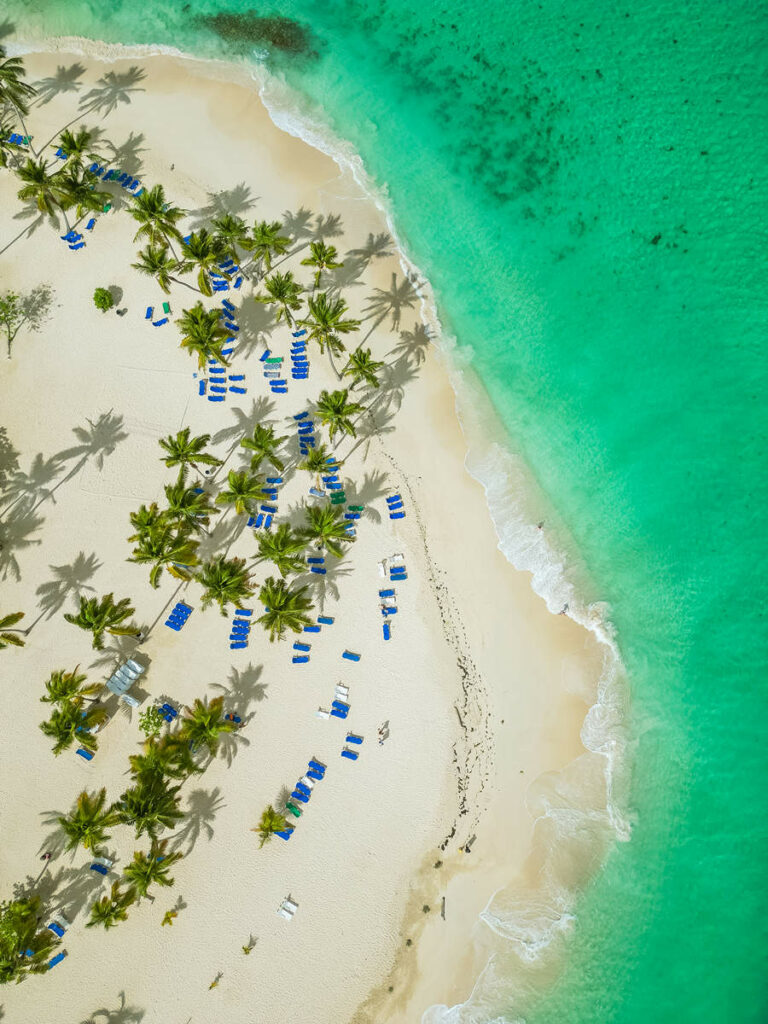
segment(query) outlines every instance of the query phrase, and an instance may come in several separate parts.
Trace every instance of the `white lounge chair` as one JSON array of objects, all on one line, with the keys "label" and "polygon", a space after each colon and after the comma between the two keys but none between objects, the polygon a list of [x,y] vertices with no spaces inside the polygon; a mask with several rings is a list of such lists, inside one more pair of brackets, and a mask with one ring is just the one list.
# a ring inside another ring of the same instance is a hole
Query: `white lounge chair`
[{"label": "white lounge chair", "polygon": [[120,698],[124,703],[133,708],[137,708],[140,706],[140,702],[135,698],[126,693],[121,694]]},{"label": "white lounge chair", "polygon": [[279,915],[285,919],[290,921],[293,915],[287,909],[283,904],[277,910],[278,915]]},{"label": "white lounge chair", "polygon": [[113,866],[113,860],[105,857],[94,857],[92,862],[100,864],[109,869]]},{"label": "white lounge chair", "polygon": [[393,566],[397,566],[405,564],[405,559],[403,553],[397,553],[389,557],[389,563]]},{"label": "white lounge chair", "polygon": [[305,775],[299,781],[306,786],[311,790],[315,787],[315,780],[311,779]]},{"label": "white lounge chair", "polygon": [[316,711],[316,716],[323,719],[328,719],[330,716],[330,711],[322,708],[318,708],[317,713]]},{"label": "white lounge chair", "polygon": [[127,659],[126,666],[136,673],[137,676],[142,674],[146,671],[146,667],[137,662],[132,659]]}]

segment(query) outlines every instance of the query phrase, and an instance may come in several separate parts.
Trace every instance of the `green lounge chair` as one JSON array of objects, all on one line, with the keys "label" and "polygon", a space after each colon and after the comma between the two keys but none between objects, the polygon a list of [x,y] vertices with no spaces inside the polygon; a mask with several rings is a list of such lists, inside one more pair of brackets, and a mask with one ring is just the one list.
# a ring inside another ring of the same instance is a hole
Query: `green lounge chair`
[{"label": "green lounge chair", "polygon": [[302,812],[297,806],[290,802],[286,802],[286,810],[288,811],[296,817],[300,817]]}]

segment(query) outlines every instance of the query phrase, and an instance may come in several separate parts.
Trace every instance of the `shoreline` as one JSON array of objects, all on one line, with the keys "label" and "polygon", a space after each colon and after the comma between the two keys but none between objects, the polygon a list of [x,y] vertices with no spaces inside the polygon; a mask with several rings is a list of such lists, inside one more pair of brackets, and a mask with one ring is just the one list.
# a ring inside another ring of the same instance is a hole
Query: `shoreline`
[{"label": "shoreline", "polygon": [[[533,590],[542,596],[543,584],[545,577],[545,572],[540,569],[538,576],[535,564],[535,555],[540,555],[540,551],[536,553],[534,544],[530,544],[526,554],[530,556],[527,563],[525,557],[521,552],[517,553],[518,561],[524,564],[517,564],[504,547],[499,523],[493,516],[493,509],[489,496],[491,484],[483,481],[481,470],[477,468],[477,461],[482,462],[482,457],[473,453],[473,431],[482,432],[476,423],[470,423],[469,408],[475,409],[475,402],[471,390],[471,385],[466,386],[466,397],[461,394],[461,390],[456,384],[456,376],[463,376],[461,369],[454,363],[450,363],[454,355],[450,352],[446,352],[445,348],[441,348],[439,361],[450,382],[453,390],[455,410],[468,451],[465,456],[464,461],[465,467],[483,487],[484,497],[493,521],[499,548],[503,553],[508,562],[516,568],[531,573]],[[158,50],[153,50],[153,54],[143,53],[143,57],[173,61],[180,59],[189,62],[205,65],[221,65],[239,70],[241,65],[212,60],[210,61],[195,57],[181,54],[168,55],[164,50],[159,57],[154,57]],[[597,609],[583,609],[585,621],[581,623],[600,639],[599,629],[601,628],[597,616]],[[63,44],[52,50],[42,51],[51,53],[70,52],[81,54],[92,60],[102,59],[85,50],[70,49],[64,44],[69,41],[58,41]],[[433,304],[430,308],[429,303],[434,304],[434,297],[430,294],[424,294],[424,283],[419,297],[422,307],[422,317],[429,307],[436,317]],[[418,271],[403,252],[396,235],[394,235],[401,263],[418,272]],[[391,226],[392,216],[389,211],[379,205],[377,197],[368,193],[368,198],[378,205],[380,210],[386,217]],[[486,924],[490,925],[492,916],[489,910],[493,897],[488,901],[483,917]],[[278,129],[285,130],[275,119],[267,104],[266,108],[271,119]],[[606,646],[611,639],[605,630],[602,637],[602,641]],[[125,59],[125,53],[120,53],[111,58],[114,61]],[[541,532],[530,526],[530,530],[534,531],[531,535],[534,541]],[[441,339],[443,345],[452,346],[449,339],[448,343],[439,332],[436,336]],[[139,55],[132,51],[143,48],[127,48],[131,51],[128,56],[132,58]],[[333,154],[332,159],[344,170],[341,160]],[[576,610],[569,607],[569,616],[574,616]],[[498,447],[496,442],[490,439],[490,444],[492,448]],[[572,585],[568,590],[568,594],[574,596]],[[346,170],[354,175],[354,170],[347,166]],[[549,599],[545,598],[549,605],[552,598],[551,593]],[[457,867],[457,873],[452,877],[459,877],[460,873]],[[307,139],[302,136],[298,136],[306,143]],[[38,51],[24,51],[28,53],[35,52],[41,52],[38,47]],[[470,464],[474,465],[477,471],[473,471]],[[607,686],[610,682],[604,682],[602,686]],[[592,713],[588,712],[584,722]],[[444,884],[449,885],[451,880],[447,880]],[[488,443],[489,439],[487,435],[484,440]],[[419,280],[423,282],[423,278],[419,274]],[[617,823],[621,822],[621,818],[617,818]],[[360,185],[356,178],[356,185]],[[259,88],[260,95],[263,89]],[[558,596],[559,601],[559,592],[555,591]],[[599,717],[597,714],[591,717]],[[475,447],[478,442],[474,441]],[[528,567],[533,564],[533,568]],[[578,603],[574,599],[574,604]],[[209,76],[214,80],[213,76]],[[486,416],[486,420],[490,417]],[[581,609],[577,610],[581,613]]]}]

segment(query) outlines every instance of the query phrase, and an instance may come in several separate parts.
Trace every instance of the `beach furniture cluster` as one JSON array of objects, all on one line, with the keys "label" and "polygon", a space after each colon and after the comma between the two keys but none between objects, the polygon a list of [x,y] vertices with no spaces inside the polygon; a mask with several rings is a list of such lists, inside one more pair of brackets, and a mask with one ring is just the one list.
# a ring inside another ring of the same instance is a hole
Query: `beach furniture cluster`
[{"label": "beach furniture cluster", "polygon": [[325,561],[324,556],[314,556],[312,557],[308,557],[306,561],[310,568],[310,572],[319,575],[326,575],[327,570],[324,565]]},{"label": "beach furniture cluster", "polygon": [[389,515],[390,520],[396,520],[405,518],[404,504],[401,496],[399,493],[388,497],[386,499]]},{"label": "beach furniture cluster", "polygon": [[283,394],[288,392],[287,380],[282,375],[282,370],[283,356],[273,356],[270,349],[266,349],[260,358],[263,368],[263,375],[269,384],[270,390],[274,394]]},{"label": "beach furniture cluster", "polygon": [[252,609],[247,609],[237,608],[235,612],[231,627],[231,631],[229,637],[231,650],[238,650],[247,648],[251,624]]},{"label": "beach furniture cluster", "polygon": [[[303,812],[296,804],[308,804],[315,786],[317,782],[322,781],[325,775],[326,767],[322,762],[312,759],[308,763],[308,768],[304,775],[297,781],[291,794],[291,800],[286,802],[286,810],[298,819]],[[276,833],[279,837],[287,841],[294,831],[295,827],[291,826]]]},{"label": "beach furniture cluster", "polygon": [[277,911],[278,915],[289,921],[292,920],[295,913],[298,908],[298,904],[289,897],[286,897],[280,905]]},{"label": "beach furniture cluster", "polygon": [[169,702],[163,702],[165,703],[155,705],[165,721],[169,724],[173,722],[179,713],[177,709],[172,706]]},{"label": "beach furniture cluster", "polygon": [[84,235],[77,233],[72,229],[60,238],[68,243],[70,249],[74,251],[78,250],[84,247],[86,243],[82,240]]},{"label": "beach furniture cluster", "polygon": [[66,930],[71,926],[69,921],[61,914],[58,914],[48,923],[47,928],[55,935],[61,939],[64,935]]},{"label": "beach furniture cluster", "polygon": [[60,963],[67,955],[67,951],[65,950],[60,952],[48,961],[48,969],[51,969]]},{"label": "beach furniture cluster", "polygon": [[207,396],[209,401],[224,402],[227,391],[239,394],[244,394],[248,392],[244,384],[245,374],[227,374],[226,368],[215,359],[210,359],[207,370],[208,376],[199,380],[198,391],[199,396]]},{"label": "beach furniture cluster", "polygon": [[28,147],[30,144],[32,136],[25,136],[15,132],[12,132],[6,140],[8,144],[21,147],[23,146]]},{"label": "beach furniture cluster", "polygon": [[380,608],[384,621],[382,625],[384,640],[391,640],[391,624],[388,618],[397,613],[396,591],[390,588],[388,589],[379,589]]},{"label": "beach furniture cluster", "polygon": [[[310,659],[311,645],[301,641],[295,641],[292,648],[296,652],[292,657],[292,664],[304,664],[308,663]],[[316,624],[308,624],[303,627],[303,632],[314,633],[320,633],[322,625],[331,625],[335,622],[333,617],[323,615],[318,617]]]},{"label": "beach furniture cluster", "polygon": [[266,486],[260,489],[268,501],[263,501],[256,515],[250,515],[246,525],[255,529],[263,529],[267,530],[271,527],[273,518],[279,512],[276,503],[278,496],[278,489],[284,482],[284,477],[268,477],[265,482]]},{"label": "beach furniture cluster", "polygon": [[107,876],[108,872],[112,867],[114,862],[110,859],[105,857],[96,857],[90,866],[90,870],[91,870],[105,877]]},{"label": "beach furniture cluster", "polygon": [[346,743],[341,752],[341,756],[351,760],[357,760],[359,755],[359,751],[348,745],[351,744],[358,746],[363,743],[363,737],[353,733],[348,733],[345,742]]},{"label": "beach furniture cluster", "polygon": [[378,565],[379,573],[381,577],[388,578],[392,581],[402,581],[407,580],[407,574],[404,557],[402,553],[396,553],[388,558],[384,558]]},{"label": "beach furniture cluster", "polygon": [[169,322],[169,317],[171,310],[169,302],[165,301],[162,304],[163,316],[154,321],[152,319],[154,314],[154,306],[147,306],[145,314],[145,320],[152,320],[152,323],[155,327],[163,326]]},{"label": "beach furniture cluster", "polygon": [[300,339],[307,333],[305,328],[292,333],[293,340],[291,348],[291,373],[292,379],[296,380],[307,379],[309,375],[309,361],[307,355],[306,342]]},{"label": "beach furniture cluster", "polygon": [[132,659],[128,659],[115,671],[106,683],[106,688],[118,696],[122,696],[145,671],[145,667]]},{"label": "beach furniture cluster", "polygon": [[194,609],[182,602],[178,602],[174,607],[165,623],[166,626],[178,632],[182,629]]},{"label": "beach furniture cluster", "polygon": [[211,272],[212,284],[214,292],[221,292],[228,291],[230,287],[230,280],[234,279],[232,286],[234,289],[238,289],[242,286],[243,277],[241,273],[241,268],[231,259],[219,263],[219,268],[223,273]]},{"label": "beach furniture cluster", "polygon": [[349,694],[349,687],[339,682],[335,687],[334,700],[332,703],[330,711],[321,707],[316,711],[316,716],[323,719],[327,719],[331,716],[339,718],[346,718],[350,706],[348,702]]},{"label": "beach furniture cluster", "polygon": [[140,188],[140,182],[138,178],[132,176],[127,172],[122,172],[118,169],[107,170],[106,167],[94,162],[89,166],[89,171],[104,182],[113,181],[124,189],[137,195],[141,195],[145,189]]}]

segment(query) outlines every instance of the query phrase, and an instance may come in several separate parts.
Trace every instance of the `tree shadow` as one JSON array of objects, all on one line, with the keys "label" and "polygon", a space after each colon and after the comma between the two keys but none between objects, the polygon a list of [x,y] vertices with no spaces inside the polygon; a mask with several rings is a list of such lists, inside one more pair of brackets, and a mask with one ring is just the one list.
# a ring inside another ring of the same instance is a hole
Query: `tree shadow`
[{"label": "tree shadow", "polygon": [[218,690],[225,699],[227,710],[233,712],[242,718],[245,725],[254,717],[255,711],[251,710],[251,703],[264,701],[267,696],[267,684],[259,681],[263,671],[263,666],[249,663],[244,669],[231,668],[228,684],[213,684],[213,689]]},{"label": "tree shadow", "polygon": [[226,518],[222,516],[217,517],[212,528],[208,534],[199,535],[199,547],[197,553],[201,563],[227,552],[230,547],[240,536],[247,526],[248,515],[237,515],[232,512]]},{"label": "tree shadow", "polygon": [[250,741],[243,734],[240,728],[230,733],[225,733],[220,736],[217,756],[221,756],[226,761],[227,767],[231,767],[235,757],[241,746],[246,746],[250,745]]},{"label": "tree shadow", "polygon": [[211,442],[215,445],[221,443],[238,441],[243,437],[251,435],[255,426],[267,419],[276,410],[273,400],[261,395],[258,399],[253,399],[250,410],[245,410],[239,407],[230,407],[230,411],[234,417],[235,422],[232,426],[222,428],[213,437]]},{"label": "tree shadow", "polygon": [[311,573],[301,578],[301,584],[307,586],[315,602],[322,613],[329,598],[338,600],[340,595],[339,582],[343,578],[351,575],[354,567],[346,561],[346,555],[329,563],[329,557],[326,553],[326,575],[322,575]]},{"label": "tree shadow", "polygon": [[[254,355],[258,347],[268,348],[271,334],[279,326],[276,317],[275,307],[260,302],[248,301],[242,305],[238,311],[238,323],[240,330],[238,337],[237,357],[247,359]],[[255,362],[250,365],[253,373],[260,374],[263,369],[261,363]]]},{"label": "tree shadow", "polygon": [[0,24],[0,40],[4,39],[14,34],[16,30],[15,24],[9,19],[5,18]]},{"label": "tree shadow", "polygon": [[208,203],[193,213],[192,230],[196,231],[203,227],[209,226],[211,221],[228,214],[241,217],[254,206],[258,198],[251,193],[251,187],[243,181],[231,188],[207,193]]},{"label": "tree shadow", "polygon": [[141,1024],[145,1016],[146,1010],[127,1004],[125,991],[120,991],[119,996],[119,1005],[113,1009],[102,1007],[91,1012],[80,1024]]},{"label": "tree shadow", "polygon": [[419,374],[418,367],[413,361],[402,356],[396,362],[386,365],[383,370],[379,389],[375,391],[375,396],[368,407],[368,415],[364,419],[372,419],[381,427],[400,409],[407,386],[417,379]]},{"label": "tree shadow", "polygon": [[389,234],[385,232],[376,235],[369,233],[367,241],[361,248],[349,250],[347,255],[357,258],[363,261],[366,266],[373,260],[379,258],[385,258],[393,255],[394,242]]},{"label": "tree shadow", "polygon": [[59,455],[54,455],[46,460],[40,452],[34,457],[28,472],[16,470],[8,480],[4,489],[4,494],[9,500],[3,515],[7,514],[11,508],[26,499],[29,503],[30,507],[37,504],[48,497],[52,497],[56,488],[51,486],[64,469],[63,461]]},{"label": "tree shadow", "polygon": [[86,418],[89,427],[74,427],[73,432],[81,444],[61,452],[54,457],[62,460],[79,459],[75,469],[70,472],[62,483],[71,478],[89,459],[93,459],[98,470],[102,470],[105,458],[113,453],[118,444],[130,436],[123,430],[124,420],[122,415],[115,415],[111,409],[98,417],[96,421]]},{"label": "tree shadow", "polygon": [[212,823],[216,815],[225,805],[220,789],[216,787],[212,792],[201,789],[192,790],[187,797],[187,805],[183,822],[174,832],[170,846],[174,851],[186,845],[186,855],[191,852],[202,834],[209,842],[215,833]]},{"label": "tree shadow", "polygon": [[79,106],[81,113],[90,112],[101,113],[104,118],[121,104],[129,104],[133,93],[145,90],[137,84],[145,79],[147,73],[141,68],[134,65],[125,72],[108,72],[99,79],[94,87],[80,99]]},{"label": "tree shadow", "polygon": [[365,506],[363,517],[377,524],[382,521],[381,514],[376,508],[372,507],[374,502],[384,497],[389,488],[386,486],[387,474],[380,470],[374,470],[365,474],[360,484],[351,483],[345,493],[351,493],[354,497],[349,499],[349,504],[356,504]]},{"label": "tree shadow", "polygon": [[55,913],[62,913],[71,921],[83,908],[86,903],[93,895],[95,888],[99,888],[103,885],[102,876],[92,873],[86,865],[80,867],[66,867],[44,870],[36,877],[29,875],[21,882],[13,883],[13,895],[15,899],[21,899],[34,894],[40,901],[42,909],[41,917],[45,920]]},{"label": "tree shadow", "polygon": [[427,350],[433,342],[431,330],[428,326],[420,321],[415,321],[412,331],[401,331],[400,340],[386,355],[395,355],[399,359],[404,358],[420,367],[425,362]]},{"label": "tree shadow", "polygon": [[60,611],[69,595],[74,594],[77,598],[83,590],[94,592],[94,588],[86,585],[102,564],[94,553],[86,556],[82,550],[72,563],[58,566],[48,565],[53,574],[52,580],[37,587],[38,603],[41,613],[49,618]]},{"label": "tree shadow", "polygon": [[312,226],[313,212],[301,206],[296,212],[286,211],[282,214],[283,225],[288,235],[296,242],[302,239],[310,239],[314,237],[314,231]]},{"label": "tree shadow", "polygon": [[129,135],[123,143],[117,146],[110,140],[105,140],[103,144],[105,151],[109,153],[109,162],[114,164],[121,170],[136,176],[140,171],[143,165],[141,154],[147,151],[147,147],[141,145],[146,140],[143,133],[134,134],[132,130]]},{"label": "tree shadow", "polygon": [[318,214],[312,228],[311,237],[315,240],[323,241],[327,239],[337,237],[343,234],[344,230],[341,216],[337,214],[327,214],[329,215]]},{"label": "tree shadow", "polygon": [[[114,636],[106,633],[104,637],[105,647],[100,651],[94,651],[94,657],[87,667],[92,670],[109,671],[110,674],[118,668],[120,664],[133,657],[142,640],[134,636]],[[147,625],[137,624],[137,630],[140,630],[145,638],[148,630]]]},{"label": "tree shadow", "polygon": [[373,293],[368,299],[364,312],[364,318],[374,320],[365,337],[369,337],[372,332],[389,317],[392,331],[399,330],[402,314],[404,310],[412,308],[419,298],[416,288],[418,282],[409,275],[403,277],[399,284],[397,278],[397,272],[392,272],[390,289],[375,288]]},{"label": "tree shadow", "polygon": [[358,256],[346,255],[342,266],[325,273],[326,291],[334,297],[339,296],[343,290],[357,286],[362,286],[363,282],[362,277],[368,265],[364,259]]},{"label": "tree shadow", "polygon": [[20,567],[16,556],[18,552],[30,547],[41,544],[41,540],[32,536],[42,525],[44,521],[43,517],[35,516],[32,510],[23,504],[11,510],[0,522],[0,579],[5,580],[9,575],[18,582],[21,578]]},{"label": "tree shadow", "polygon": [[59,64],[55,73],[32,84],[37,93],[37,104],[41,106],[48,103],[60,94],[74,93],[80,90],[82,84],[81,79],[86,70],[82,64],[75,62],[67,67]]},{"label": "tree shadow", "polygon": [[19,464],[18,458],[20,453],[15,449],[8,436],[7,428],[0,426],[0,491],[5,492],[6,484],[9,474],[12,475],[17,472]]}]

